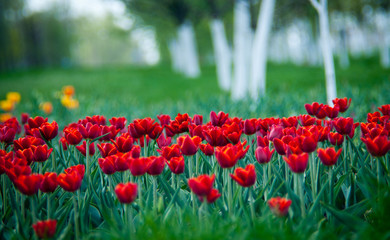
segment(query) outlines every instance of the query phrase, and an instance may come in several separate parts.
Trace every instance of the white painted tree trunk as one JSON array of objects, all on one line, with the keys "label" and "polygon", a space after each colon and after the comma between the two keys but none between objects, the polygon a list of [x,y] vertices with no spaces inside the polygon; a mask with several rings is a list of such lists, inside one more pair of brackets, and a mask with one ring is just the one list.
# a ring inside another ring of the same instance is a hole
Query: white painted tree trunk
[{"label": "white painted tree trunk", "polygon": [[178,27],[178,38],[180,53],[179,51],[180,59],[183,64],[183,72],[187,77],[194,78],[200,76],[200,70],[196,45],[195,34],[192,25],[188,20],[185,23]]},{"label": "white painted tree trunk", "polygon": [[176,72],[183,72],[179,54],[179,45],[176,39],[171,39],[168,44],[168,48],[170,53],[172,70]]},{"label": "white painted tree trunk", "polygon": [[336,82],[334,64],[333,55],[331,47],[331,40],[329,28],[329,23],[327,7],[327,0],[322,0],[319,2],[316,0],[310,0],[312,4],[318,12],[320,25],[320,30],[321,46],[324,63],[326,80],[326,85],[327,99],[328,105],[333,106],[332,100],[337,96],[336,86]]},{"label": "white painted tree trunk", "polygon": [[223,22],[219,19],[213,19],[210,23],[210,27],[213,45],[214,51],[215,61],[216,65],[218,82],[221,89],[225,91],[229,91],[231,84],[231,50],[228,44],[226,37],[225,30]]},{"label": "white painted tree trunk", "polygon": [[389,28],[390,20],[390,14],[381,11],[375,14],[375,22],[377,27],[378,33],[380,40],[379,48],[380,54],[380,61],[383,68],[390,68],[390,32]]},{"label": "white painted tree trunk", "polygon": [[259,95],[261,96],[265,96],[266,80],[267,51],[268,45],[268,40],[272,24],[273,14],[274,12],[275,0],[262,0],[262,2],[256,30],[253,42],[253,47],[252,51],[250,75],[250,85],[249,92],[251,97],[254,101],[258,100]]},{"label": "white painted tree trunk", "polygon": [[231,91],[231,96],[233,100],[239,100],[243,99],[247,96],[248,90],[248,82],[250,61],[251,39],[252,36],[250,26],[250,15],[249,6],[247,2],[242,0],[237,0],[235,4],[234,15],[234,78]]}]

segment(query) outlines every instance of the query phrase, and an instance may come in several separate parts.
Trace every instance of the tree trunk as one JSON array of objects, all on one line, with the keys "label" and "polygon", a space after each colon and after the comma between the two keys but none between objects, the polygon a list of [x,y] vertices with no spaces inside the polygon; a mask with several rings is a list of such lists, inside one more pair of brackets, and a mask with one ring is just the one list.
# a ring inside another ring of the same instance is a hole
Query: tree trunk
[{"label": "tree trunk", "polygon": [[250,16],[249,7],[247,2],[242,0],[237,0],[235,4],[234,15],[234,80],[232,86],[231,92],[231,96],[233,100],[239,100],[243,99],[247,96],[248,88],[248,78],[250,61],[251,39],[252,36],[250,26]]},{"label": "tree trunk", "polygon": [[267,51],[269,34],[271,29],[274,10],[275,0],[262,0],[260,12],[258,19],[257,28],[254,39],[252,52],[251,65],[250,86],[249,90],[251,98],[255,101],[257,100],[259,95],[264,96],[265,95],[266,77]]},{"label": "tree trunk", "polygon": [[178,29],[178,39],[180,47],[180,51],[179,53],[181,56],[180,60],[183,62],[183,67],[184,73],[187,77],[194,78],[200,76],[200,70],[196,45],[195,34],[192,25],[189,21],[184,22]]},{"label": "tree trunk", "polygon": [[226,38],[225,30],[223,22],[219,19],[214,19],[210,22],[210,26],[214,52],[215,60],[217,71],[217,75],[218,81],[220,88],[225,91],[229,91],[231,84],[231,51]]}]

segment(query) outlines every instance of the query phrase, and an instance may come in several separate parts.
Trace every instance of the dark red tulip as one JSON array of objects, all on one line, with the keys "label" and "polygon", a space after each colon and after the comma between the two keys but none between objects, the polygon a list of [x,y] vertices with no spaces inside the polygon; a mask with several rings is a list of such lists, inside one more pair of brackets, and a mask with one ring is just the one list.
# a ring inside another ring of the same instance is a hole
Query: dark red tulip
[{"label": "dark red tulip", "polygon": [[139,157],[141,158],[131,158],[129,162],[130,162],[129,167],[130,171],[133,176],[141,176],[145,174],[147,170],[148,164],[148,159],[144,157]]},{"label": "dark red tulip", "polygon": [[326,126],[327,127],[317,126],[318,130],[318,141],[320,142],[324,142],[322,141],[328,140],[328,136],[330,132],[330,127]]},{"label": "dark red tulip", "polygon": [[204,126],[203,129],[203,134],[205,138],[205,139],[210,145],[214,147],[220,146],[224,146],[229,143],[228,142],[224,135],[223,136],[222,130],[220,127],[216,127]]},{"label": "dark red tulip", "polygon": [[288,164],[291,170],[295,173],[302,173],[306,170],[308,162],[308,157],[310,156],[306,153],[303,153],[298,155],[296,154],[292,154],[287,157],[283,157],[284,161]]},{"label": "dark red tulip", "polygon": [[43,177],[39,187],[41,191],[47,193],[51,193],[55,191],[58,185],[57,178],[57,174],[52,172],[46,172]]},{"label": "dark red tulip", "polygon": [[276,215],[282,217],[282,216],[286,216],[288,213],[289,208],[292,202],[291,200],[285,198],[277,197],[275,198],[271,198],[268,202],[268,204],[272,212]]},{"label": "dark red tulip", "polygon": [[301,123],[302,126],[310,126],[316,123],[316,118],[314,118],[309,115],[299,115],[298,118]]},{"label": "dark red tulip", "polygon": [[[118,129],[114,126],[110,125],[112,126],[102,126],[101,129],[101,135],[105,135],[104,137],[100,138],[99,141],[109,141],[115,139],[115,138],[120,131],[120,129]],[[104,134],[108,134],[106,135]]]},{"label": "dark red tulip", "polygon": [[100,158],[98,159],[98,163],[103,172],[104,173],[108,175],[112,175],[113,174],[116,172],[115,164],[114,162],[117,157],[118,156],[109,156],[105,158]]},{"label": "dark red tulip", "polygon": [[316,116],[320,109],[325,105],[321,104],[317,103],[319,102],[314,102],[311,104],[305,104],[304,106],[308,114],[312,116]]},{"label": "dark red tulip", "polygon": [[129,156],[132,158],[139,158],[140,156],[141,149],[140,146],[136,145],[135,144],[130,152],[129,151]]},{"label": "dark red tulip", "polygon": [[253,185],[256,181],[256,177],[255,166],[252,164],[248,164],[245,169],[238,167],[240,168],[235,169],[234,174],[230,174],[230,177],[243,187],[249,187]]},{"label": "dark red tulip", "polygon": [[15,182],[18,178],[19,177],[23,175],[27,176],[31,174],[32,172],[30,166],[26,165],[14,165],[10,166],[6,166],[8,167],[4,168],[5,172],[9,178],[12,182]]},{"label": "dark red tulip", "polygon": [[47,145],[42,145],[40,146],[31,146],[31,148],[33,152],[33,156],[32,160],[35,162],[43,162],[47,160],[50,156],[53,150],[51,147],[49,150]]},{"label": "dark red tulip", "polygon": [[49,141],[54,138],[58,135],[58,124],[54,121],[51,123],[46,122],[42,124],[39,128],[40,131],[42,136],[48,141]]},{"label": "dark red tulip", "polygon": [[339,107],[339,112],[343,113],[344,112],[348,109],[351,103],[351,98],[349,99],[346,97],[341,99],[337,98],[336,98],[332,100],[333,104],[338,105]]},{"label": "dark red tulip", "polygon": [[203,116],[201,115],[195,114],[191,121],[191,122],[197,126],[199,126],[203,124]]},{"label": "dark red tulip", "polygon": [[283,127],[278,125],[273,125],[270,129],[269,133],[267,133],[267,138],[271,141],[272,141],[276,138],[281,139],[283,136]]},{"label": "dark red tulip", "polygon": [[257,128],[257,122],[258,120],[254,118],[250,119],[246,119],[244,122],[243,132],[247,135],[252,135],[256,132]]},{"label": "dark red tulip", "polygon": [[[282,137],[282,139],[277,139],[277,138],[273,140],[274,145],[276,152],[280,155],[286,155],[287,151],[287,144],[294,139],[293,138],[293,137],[289,135]],[[268,145],[267,146],[268,148]]]},{"label": "dark red tulip", "polygon": [[[220,196],[221,198],[221,196],[220,192],[216,189],[213,188],[210,192],[206,197],[207,202],[211,204],[212,203],[214,203]],[[200,201],[202,202],[204,201],[204,197],[199,197]]]},{"label": "dark red tulip", "polygon": [[334,148],[329,148],[323,149],[321,148],[317,150],[318,154],[318,156],[323,164],[327,166],[332,166],[337,163],[338,158],[341,153],[342,149],[341,148],[336,152]]},{"label": "dark red tulip", "polygon": [[228,122],[229,116],[229,114],[227,114],[221,111],[218,114],[218,115],[213,111],[211,111],[210,114],[210,121],[213,126],[215,126],[222,127],[223,123],[224,125],[227,120]]},{"label": "dark red tulip", "polygon": [[367,116],[367,122],[372,123],[376,123],[380,122],[381,116],[380,112],[375,112],[373,113],[368,113]]},{"label": "dark red tulip", "polygon": [[200,144],[200,148],[203,153],[207,156],[212,156],[214,153],[214,147],[213,147],[209,144]]},{"label": "dark red tulip", "polygon": [[168,115],[160,114],[162,115],[158,115],[157,118],[159,119],[160,123],[161,126],[164,127],[170,124],[171,117]]},{"label": "dark red tulip", "polygon": [[339,112],[340,107],[338,106],[340,105],[336,105],[333,107],[331,107],[327,105],[324,106],[326,114],[327,117],[332,119],[337,117]]},{"label": "dark red tulip", "polygon": [[386,104],[388,105],[383,105],[380,107],[378,107],[378,110],[380,110],[384,116],[390,116],[390,104]]},{"label": "dark red tulip", "polygon": [[85,126],[81,124],[78,125],[78,129],[81,134],[82,135],[84,139],[94,139],[100,136],[101,134],[101,128],[100,126],[96,124],[92,124],[91,122],[87,122]]},{"label": "dark red tulip", "polygon": [[150,133],[146,136],[148,136],[152,139],[154,140],[158,138],[161,134],[163,130],[163,128],[157,124],[157,126],[152,130],[154,131],[148,132]]},{"label": "dark red tulip", "polygon": [[236,146],[229,144],[224,147],[217,147],[215,150],[215,155],[218,162],[222,168],[230,168],[234,166],[237,162],[240,159],[245,155],[249,148],[248,149],[249,146],[244,150],[236,145]]},{"label": "dark red tulip", "polygon": [[195,178],[191,178],[188,180],[188,184],[191,190],[197,195],[201,197],[203,197],[209,195],[213,188],[213,184],[215,179],[215,175],[213,174],[211,177],[207,175],[201,175]]},{"label": "dark red tulip", "polygon": [[140,147],[144,148],[145,146],[144,147],[145,143],[145,137],[146,139],[146,146],[149,146],[149,144],[151,140],[148,135],[144,135],[146,136],[142,136],[139,138],[134,140],[138,142]]},{"label": "dark red tulip", "polygon": [[48,219],[48,220],[41,221],[37,222],[34,224],[32,226],[36,234],[39,238],[45,239],[52,238],[55,234],[56,232],[57,220]]},{"label": "dark red tulip", "polygon": [[27,149],[31,147],[32,146],[36,146],[43,145],[46,143],[40,138],[36,138],[32,136],[27,136],[23,138],[19,138],[18,140],[14,140],[14,151]]},{"label": "dark red tulip", "polygon": [[21,116],[21,120],[22,124],[26,124],[29,118],[29,114],[27,113],[22,113]]},{"label": "dark red tulip", "polygon": [[180,146],[176,144],[171,145],[173,146],[167,146],[162,148],[162,150],[157,150],[161,155],[162,156],[169,161],[171,158],[175,157],[179,157],[183,154],[181,154]]},{"label": "dark red tulip", "polygon": [[68,144],[67,140],[63,137],[59,139],[59,143],[65,152],[68,148],[69,142]]},{"label": "dark red tulip", "polygon": [[16,130],[7,126],[4,126],[0,125],[0,142],[7,143],[12,143],[14,140],[16,134]]},{"label": "dark red tulip", "polygon": [[130,154],[132,153],[125,153],[127,154],[119,153],[118,154],[111,156],[114,157],[114,163],[116,171],[121,172],[125,171],[129,169],[131,155]]},{"label": "dark red tulip", "polygon": [[[82,154],[82,155],[86,156],[86,141],[83,141],[83,144],[80,146],[76,146],[76,149],[80,151]],[[95,147],[94,143],[90,143],[89,148],[89,156],[93,156],[95,153]]]},{"label": "dark red tulip", "polygon": [[[255,150],[255,155],[256,159],[260,164],[264,164],[269,162],[270,161],[273,154],[275,150],[274,148],[272,151],[270,151],[268,146],[266,147],[257,147],[256,152]],[[277,140],[279,139],[274,139]]]},{"label": "dark red tulip", "polygon": [[126,124],[127,121],[125,117],[112,117],[109,121],[113,127],[114,125],[114,127],[119,130],[123,130],[125,128]]},{"label": "dark red tulip", "polygon": [[165,137],[165,135],[164,134],[160,134],[160,135],[157,139],[156,141],[159,148],[162,149],[162,148],[170,145],[172,141],[172,138],[170,137]]},{"label": "dark red tulip", "polygon": [[83,137],[81,133],[79,132],[78,128],[69,127],[64,129],[65,138],[70,145],[77,145],[82,141]]},{"label": "dark red tulip", "polygon": [[260,147],[268,147],[269,145],[269,141],[267,137],[265,136],[266,137],[257,136],[257,146]]},{"label": "dark red tulip", "polygon": [[332,145],[336,145],[338,146],[342,145],[342,144],[344,140],[344,136],[338,133],[336,133],[330,132],[328,135],[328,139]]},{"label": "dark red tulip", "polygon": [[133,147],[134,140],[130,135],[129,133],[125,133],[118,137],[117,137],[115,141],[111,140],[111,141],[115,146],[119,152],[126,153],[130,151]]},{"label": "dark red tulip", "polygon": [[369,138],[361,138],[361,139],[365,144],[367,148],[368,151],[372,156],[377,157],[385,156],[386,154],[390,149],[390,142],[387,136],[379,135],[373,139]]},{"label": "dark red tulip", "polygon": [[347,118],[340,117],[333,120],[333,125],[338,133],[343,135],[347,135],[350,134],[353,129],[353,123],[354,125],[353,119],[348,117],[349,118]]},{"label": "dark red tulip", "polygon": [[67,174],[72,174],[73,172],[77,172],[78,174],[82,176],[83,179],[85,172],[85,166],[81,164],[78,165],[69,167],[63,171]]},{"label": "dark red tulip", "polygon": [[203,125],[199,125],[191,124],[187,127],[189,127],[189,132],[191,137],[197,136],[199,137],[203,140],[204,140],[203,129]]},{"label": "dark red tulip", "polygon": [[125,184],[123,183],[119,183],[115,188],[115,192],[117,196],[119,201],[124,204],[130,204],[136,199],[138,192],[138,186],[136,183],[132,183],[130,182]]},{"label": "dark red tulip", "polygon": [[314,152],[317,147],[317,136],[311,135],[307,136],[303,136],[303,135],[298,137],[299,145],[300,149],[304,152],[309,153]]},{"label": "dark red tulip", "polygon": [[298,120],[296,116],[291,116],[293,117],[289,117],[287,118],[283,117],[281,120],[281,125],[285,128],[296,128],[298,125]]},{"label": "dark red tulip", "polygon": [[110,143],[100,143],[102,144],[97,144],[97,146],[100,152],[102,157],[104,158],[108,156],[114,155],[118,152],[116,146]]},{"label": "dark red tulip", "polygon": [[236,122],[232,122],[231,124],[224,124],[222,127],[222,132],[225,137],[229,142],[233,144],[237,144],[240,140],[240,137],[242,133],[242,131],[240,127]]},{"label": "dark red tulip", "polygon": [[107,125],[106,124],[106,118],[104,116],[100,115],[95,115],[91,117],[89,116],[88,116],[84,119],[78,121],[78,123],[83,125],[86,126],[88,122],[89,123],[95,124],[101,126]]},{"label": "dark red tulip", "polygon": [[156,121],[150,118],[145,118],[143,119],[136,119],[131,123],[130,124],[128,128],[130,135],[134,138],[140,138],[145,135],[149,134],[154,131],[155,128],[160,126],[159,125],[159,124],[155,122]]},{"label": "dark red tulip", "polygon": [[34,153],[32,149],[33,148],[27,148],[29,149],[19,150],[15,152],[17,157],[26,159],[29,165],[32,163],[34,157]]},{"label": "dark red tulip", "polygon": [[30,129],[37,128],[38,128],[44,123],[48,121],[48,118],[44,118],[40,116],[38,116],[34,118],[30,118],[27,120],[28,126]]},{"label": "dark red tulip", "polygon": [[168,161],[167,162],[168,167],[169,167],[172,172],[172,173],[176,174],[180,174],[184,172],[185,164],[184,157],[182,156],[178,156],[180,157],[173,157]]},{"label": "dark red tulip", "polygon": [[185,155],[190,156],[195,155],[199,148],[200,142],[201,144],[202,139],[196,136],[191,138],[189,135],[185,135],[177,138],[177,142],[180,147],[181,150],[183,155]]},{"label": "dark red tulip", "polygon": [[65,191],[70,192],[74,192],[80,188],[81,186],[84,175],[84,173],[82,174],[81,175],[80,171],[75,168],[71,168],[70,170],[69,168],[64,171],[67,173],[62,173],[57,177],[57,181],[58,183]]},{"label": "dark red tulip", "polygon": [[159,175],[163,172],[165,165],[165,158],[161,156],[150,156],[149,158],[148,156],[147,167],[147,173],[154,176]]},{"label": "dark red tulip", "polygon": [[33,195],[37,193],[39,189],[42,179],[42,175],[38,174],[34,174],[30,175],[22,175],[18,176],[16,180],[14,182],[15,185],[20,192],[25,195]]}]

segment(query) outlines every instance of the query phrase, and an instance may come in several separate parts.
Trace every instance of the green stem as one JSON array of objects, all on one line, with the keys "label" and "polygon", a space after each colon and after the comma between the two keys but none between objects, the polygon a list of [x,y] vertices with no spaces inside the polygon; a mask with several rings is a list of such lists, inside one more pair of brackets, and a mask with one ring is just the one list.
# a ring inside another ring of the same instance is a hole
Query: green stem
[{"label": "green stem", "polygon": [[254,210],[255,199],[253,195],[253,189],[248,188],[249,193],[250,207],[252,222],[254,221],[255,217],[255,208]]},{"label": "green stem", "polygon": [[172,189],[175,189],[175,174],[173,173],[171,173],[171,181]]},{"label": "green stem", "polygon": [[36,212],[36,208],[34,198],[34,196],[31,196],[30,199],[31,208],[32,218],[33,223],[36,223],[37,221]]},{"label": "green stem", "polygon": [[125,206],[125,210],[127,213],[127,222],[128,222],[131,235],[132,236],[131,239],[135,239],[133,237],[134,231],[135,233],[134,228],[134,226],[132,213],[131,204],[126,204]]},{"label": "green stem", "polygon": [[195,172],[197,176],[199,173],[199,162],[198,153],[195,153],[197,154],[193,156],[195,156],[196,165]]},{"label": "green stem", "polygon": [[3,216],[5,217],[7,209],[7,201],[6,192],[7,188],[6,183],[6,174],[2,174],[1,179],[2,177],[2,192],[3,208],[4,214]]},{"label": "green stem", "polygon": [[226,173],[226,179],[228,187],[228,207],[229,215],[233,214],[232,213],[232,199],[233,201],[232,194],[232,183],[231,179],[229,175],[230,171],[230,169],[225,169]]},{"label": "green stem", "polygon": [[142,197],[143,199],[142,192],[142,178],[140,175],[138,178],[137,176],[138,182],[138,195],[139,205],[142,210],[143,207],[143,201]]},{"label": "green stem", "polygon": [[51,194],[49,193],[47,193],[47,219],[50,219],[51,203]]},{"label": "green stem", "polygon": [[189,158],[188,166],[189,172],[189,178],[192,178],[193,175],[192,170],[192,158]]},{"label": "green stem", "polygon": [[264,191],[264,198],[266,202],[268,199],[268,194],[266,189],[267,187],[267,164],[262,164],[263,170],[263,185],[265,190]]},{"label": "green stem", "polygon": [[333,166],[329,167],[329,203],[332,207],[333,205],[334,192],[333,185]]},{"label": "green stem", "polygon": [[153,208],[155,211],[156,214],[157,212],[157,178],[156,176],[152,176],[153,182]]},{"label": "green stem", "polygon": [[145,134],[144,137],[144,157],[147,157],[147,138]]},{"label": "green stem", "polygon": [[301,211],[302,217],[304,217],[306,216],[305,203],[304,192],[303,185],[303,181],[304,175],[302,174],[295,174],[298,180],[297,179],[298,185],[298,190],[300,199]]},{"label": "green stem", "polygon": [[74,214],[75,233],[75,236],[76,240],[80,239],[80,232],[78,220],[79,217],[77,216],[79,215],[78,212],[78,206],[77,202],[76,195],[73,195]]},{"label": "green stem", "polygon": [[89,156],[89,140],[86,140],[86,172],[88,180],[88,184],[90,187],[91,183],[90,171]]},{"label": "green stem", "polygon": [[201,205],[199,209],[198,210],[199,223],[202,224],[202,220],[204,209],[207,203],[207,201],[206,197],[203,197],[203,200]]},{"label": "green stem", "polygon": [[56,161],[55,154],[56,150],[55,150],[53,145],[53,150],[51,154],[52,158],[52,166],[55,173],[57,169],[56,165]]},{"label": "green stem", "polygon": [[311,180],[312,194],[313,202],[316,198],[316,188],[317,184],[316,179],[316,167],[314,151],[311,155],[310,160],[310,174]]}]

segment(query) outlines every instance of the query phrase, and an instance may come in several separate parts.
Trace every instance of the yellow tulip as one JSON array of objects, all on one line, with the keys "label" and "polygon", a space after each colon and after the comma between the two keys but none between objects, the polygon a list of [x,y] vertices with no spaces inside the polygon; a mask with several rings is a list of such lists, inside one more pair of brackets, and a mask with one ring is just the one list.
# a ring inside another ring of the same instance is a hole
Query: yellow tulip
[{"label": "yellow tulip", "polygon": [[51,114],[53,110],[53,107],[51,102],[45,102],[40,104],[40,109],[47,115]]},{"label": "yellow tulip", "polygon": [[0,108],[4,111],[9,112],[13,110],[14,108],[14,102],[7,99],[8,100],[4,100],[0,101]]},{"label": "yellow tulip", "polygon": [[20,93],[16,92],[8,92],[6,96],[6,99],[14,103],[19,103],[21,99],[21,97]]}]

